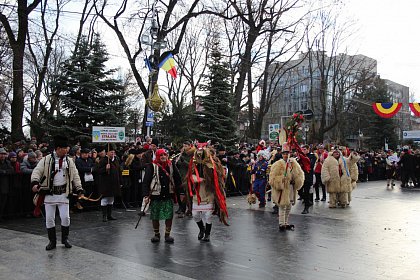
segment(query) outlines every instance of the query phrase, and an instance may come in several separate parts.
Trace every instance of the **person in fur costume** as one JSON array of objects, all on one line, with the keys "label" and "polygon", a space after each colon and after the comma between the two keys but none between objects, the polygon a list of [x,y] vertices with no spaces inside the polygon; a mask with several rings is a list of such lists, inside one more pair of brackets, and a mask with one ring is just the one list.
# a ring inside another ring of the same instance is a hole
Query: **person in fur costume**
[{"label": "person in fur costume", "polygon": [[294,225],[289,223],[289,215],[292,207],[296,202],[297,191],[302,187],[305,179],[304,173],[301,167],[295,158],[290,157],[290,149],[287,143],[284,143],[282,149],[282,158],[274,163],[271,167],[269,175],[269,183],[272,188],[272,200],[279,208],[279,231],[290,230],[294,230]]},{"label": "person in fur costume", "polygon": [[344,209],[348,204],[348,194],[352,189],[352,178],[350,172],[350,162],[348,158],[344,158],[342,154],[339,149],[334,149],[325,160],[321,170],[321,177],[322,181],[325,185],[328,193],[329,193],[329,208],[336,208],[338,203]]},{"label": "person in fur costume", "polygon": [[206,147],[206,143],[197,143],[197,148],[193,156],[190,161],[187,176],[187,187],[186,192],[188,201],[192,201],[192,215],[199,228],[198,240],[209,242],[212,225],[212,221],[211,220],[213,213],[217,213],[221,221],[226,225],[228,225],[226,221],[228,216],[225,197],[224,186],[224,172],[223,167],[218,159],[210,149]]},{"label": "person in fur costume", "polygon": [[348,194],[348,200],[347,205],[349,205],[351,201],[351,195],[352,191],[356,188],[357,184],[358,177],[359,175],[357,162],[359,161],[360,157],[360,156],[357,152],[353,151],[351,151],[349,157],[348,155],[349,165],[349,169],[351,180],[351,188],[349,193]]},{"label": "person in fur costume", "polygon": [[192,215],[191,209],[192,205],[186,201],[185,192],[186,186],[188,181],[186,180],[190,161],[194,154],[196,150],[195,146],[190,143],[189,141],[185,141],[179,155],[174,159],[174,161],[179,171],[182,181],[183,187],[181,187],[181,191],[177,194],[177,199],[179,207],[176,212],[179,218],[183,218],[186,213],[188,217]]}]

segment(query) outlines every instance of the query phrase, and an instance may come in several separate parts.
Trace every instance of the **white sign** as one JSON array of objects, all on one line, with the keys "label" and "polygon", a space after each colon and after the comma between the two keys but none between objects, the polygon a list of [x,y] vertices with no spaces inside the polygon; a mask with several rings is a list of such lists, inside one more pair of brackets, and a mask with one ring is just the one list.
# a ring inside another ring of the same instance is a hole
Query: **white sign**
[{"label": "white sign", "polygon": [[269,140],[272,141],[273,141],[277,140],[279,136],[280,124],[269,124]]},{"label": "white sign", "polygon": [[101,143],[105,142],[106,143],[125,142],[125,127],[111,127],[93,126],[92,129],[92,142],[95,143]]},{"label": "white sign", "polygon": [[403,139],[420,139],[420,130],[412,130],[410,131],[403,131]]}]

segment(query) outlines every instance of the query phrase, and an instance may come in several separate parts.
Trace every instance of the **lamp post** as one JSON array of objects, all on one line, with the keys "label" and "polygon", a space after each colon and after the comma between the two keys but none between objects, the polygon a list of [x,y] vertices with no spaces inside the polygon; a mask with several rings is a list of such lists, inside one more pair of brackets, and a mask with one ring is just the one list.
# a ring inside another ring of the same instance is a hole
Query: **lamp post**
[{"label": "lamp post", "polygon": [[359,127],[359,150],[363,149],[362,148],[362,141],[363,133],[360,129]]},{"label": "lamp post", "polygon": [[307,144],[308,139],[307,134],[309,130],[309,126],[307,124],[304,126],[305,136],[305,144]]},{"label": "lamp post", "polygon": [[[150,46],[151,52],[149,59],[150,71],[148,87],[149,98],[153,90],[153,82],[154,76],[158,74],[158,57],[156,57],[155,52],[163,49],[167,48],[167,42],[164,38],[158,39],[159,31],[159,27],[156,20],[156,5],[157,1],[155,1],[152,7],[152,12],[151,25],[149,29],[149,33],[142,34],[141,39],[141,43]],[[146,135],[150,137],[151,131],[151,127],[153,123],[153,118],[151,121],[147,119],[148,118],[153,115],[153,111],[146,105],[146,129],[147,129]]]}]

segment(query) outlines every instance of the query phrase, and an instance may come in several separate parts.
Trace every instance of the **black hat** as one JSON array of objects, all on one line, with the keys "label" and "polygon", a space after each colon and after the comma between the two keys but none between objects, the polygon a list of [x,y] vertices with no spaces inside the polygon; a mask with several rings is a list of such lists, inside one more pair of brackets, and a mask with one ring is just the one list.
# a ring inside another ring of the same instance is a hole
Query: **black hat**
[{"label": "black hat", "polygon": [[81,153],[87,153],[91,152],[90,149],[86,148],[82,148],[80,152]]},{"label": "black hat", "polygon": [[159,142],[158,139],[154,138],[153,137],[151,144],[153,144],[157,146],[159,146]]},{"label": "black hat", "polygon": [[220,145],[217,150],[220,151],[226,151],[226,148],[222,145]]},{"label": "black hat", "polygon": [[116,151],[116,147],[115,144],[111,143],[113,144],[109,144],[107,148],[107,151]]},{"label": "black hat", "polygon": [[96,150],[98,153],[102,152],[106,150],[106,146],[100,145],[99,144],[96,148]]},{"label": "black hat", "polygon": [[139,154],[139,150],[137,149],[131,149],[127,152],[130,154],[136,155]]},{"label": "black hat", "polygon": [[56,135],[54,138],[54,144],[55,148],[65,148],[69,147],[68,140],[68,138],[64,136],[60,135]]}]

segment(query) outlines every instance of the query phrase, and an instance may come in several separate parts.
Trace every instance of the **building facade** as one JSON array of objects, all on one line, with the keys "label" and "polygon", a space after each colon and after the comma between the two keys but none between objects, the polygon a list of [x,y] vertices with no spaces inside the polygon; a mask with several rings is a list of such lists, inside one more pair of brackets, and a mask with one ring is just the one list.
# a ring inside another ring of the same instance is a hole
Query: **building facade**
[{"label": "building facade", "polygon": [[[269,124],[279,124],[284,126],[292,114],[299,111],[304,112],[313,111],[313,120],[310,128],[316,130],[319,126],[323,107],[326,107],[326,123],[327,127],[332,121],[332,109],[346,105],[346,100],[353,100],[353,95],[360,87],[361,80],[377,76],[377,61],[364,55],[352,55],[340,54],[336,56],[330,57],[321,52],[301,53],[298,59],[289,61],[284,63],[280,62],[274,64],[270,67],[271,79],[276,85],[273,89],[275,97],[273,102],[264,118],[262,130],[262,138],[268,138]],[[409,88],[389,80],[385,80],[392,97],[392,102],[402,102],[408,105]],[[400,122],[404,128],[409,125],[407,110],[409,110],[408,106],[403,106],[403,112],[399,113]],[[325,135],[324,139],[328,141],[336,138],[332,131]],[[356,135],[346,135],[347,140],[354,139],[356,143],[360,133],[353,133]],[[368,107],[370,103],[361,101]],[[311,136],[311,132],[305,134]]]}]

